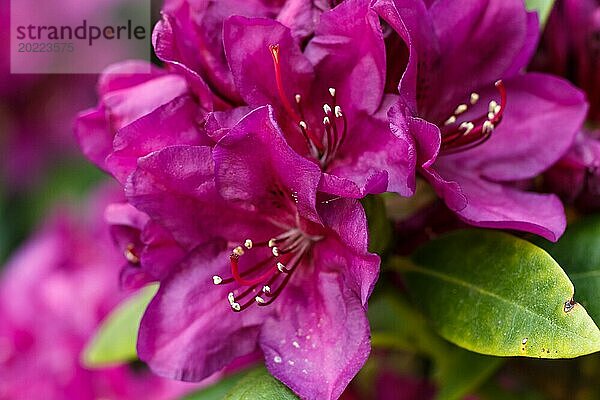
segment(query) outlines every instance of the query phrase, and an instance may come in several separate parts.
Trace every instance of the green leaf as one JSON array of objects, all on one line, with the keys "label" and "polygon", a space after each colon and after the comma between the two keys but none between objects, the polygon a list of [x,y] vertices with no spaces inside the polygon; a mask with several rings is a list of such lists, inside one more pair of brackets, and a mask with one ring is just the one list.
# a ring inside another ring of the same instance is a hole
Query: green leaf
[{"label": "green leaf", "polygon": [[283,384],[270,375],[266,369],[262,368],[247,374],[224,398],[224,400],[298,400],[295,394]]},{"label": "green leaf", "polygon": [[526,6],[529,11],[536,11],[538,14],[540,26],[542,28],[544,27],[547,20],[554,4],[554,0],[526,0]]},{"label": "green leaf", "polygon": [[424,317],[401,297],[390,293],[378,297],[370,302],[369,315],[372,331],[372,344],[374,348],[380,347],[416,352],[430,357],[434,362],[435,371],[434,377],[438,385],[436,396],[437,400],[447,400],[460,399],[472,392],[492,375],[503,362],[502,358],[486,356],[468,351],[448,343],[433,332]]},{"label": "green leaf", "polygon": [[129,362],[137,359],[136,345],[139,326],[145,309],[158,290],[158,284],[152,284],[142,289],[132,297],[124,301],[113,310],[102,322],[93,338],[89,341],[84,350],[82,358],[83,364],[89,368],[100,368]]},{"label": "green leaf", "polygon": [[582,219],[569,226],[559,242],[554,244],[547,241],[537,241],[536,243],[546,250],[563,268],[575,286],[575,299],[583,305],[596,323],[600,324],[600,281],[600,214]]},{"label": "green leaf", "polygon": [[521,356],[551,358],[572,358],[600,350],[600,332],[583,307],[579,303],[566,312],[566,303],[573,297],[573,286],[560,266],[543,250],[526,241],[501,232],[481,230],[464,230],[455,232],[432,241],[417,250],[413,257],[414,264],[403,266],[409,287],[416,301],[424,310],[441,336],[462,347],[479,353],[500,356]]},{"label": "green leaf", "polygon": [[362,200],[362,202],[368,220],[369,236],[369,251],[376,253],[381,254],[386,250],[391,241],[392,233],[392,227],[387,217],[384,199],[380,196],[370,195]]},{"label": "green leaf", "polygon": [[218,383],[206,388],[187,395],[180,400],[222,400],[229,391],[242,379],[250,372],[245,371],[222,378]]}]

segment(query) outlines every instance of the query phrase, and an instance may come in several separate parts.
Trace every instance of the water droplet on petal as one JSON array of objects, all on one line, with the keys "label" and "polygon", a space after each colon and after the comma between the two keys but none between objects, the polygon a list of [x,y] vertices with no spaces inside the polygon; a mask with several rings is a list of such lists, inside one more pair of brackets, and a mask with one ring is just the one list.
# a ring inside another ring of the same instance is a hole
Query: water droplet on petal
[{"label": "water droplet on petal", "polygon": [[274,356],[273,361],[278,364],[280,364],[282,362],[282,358],[279,356]]}]

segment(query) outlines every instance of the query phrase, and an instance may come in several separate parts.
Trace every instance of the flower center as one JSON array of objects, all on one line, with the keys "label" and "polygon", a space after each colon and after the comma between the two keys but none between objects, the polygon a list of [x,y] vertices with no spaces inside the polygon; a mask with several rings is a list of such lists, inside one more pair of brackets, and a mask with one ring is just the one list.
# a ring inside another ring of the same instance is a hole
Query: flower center
[{"label": "flower center", "polygon": [[507,98],[506,91],[502,80],[498,80],[495,84],[501,99],[499,105],[494,99],[489,102],[487,115],[482,115],[470,120],[460,117],[472,106],[476,105],[480,97],[478,93],[471,93],[469,101],[470,105],[466,103],[459,104],[452,115],[444,122],[444,126],[441,129],[441,147],[440,154],[443,155],[453,154],[471,149],[480,145],[487,141],[491,136],[497,125],[501,122],[506,105]]},{"label": "flower center", "polygon": [[331,102],[323,104],[322,132],[320,140],[312,128],[308,124],[303,110],[301,94],[297,93],[293,96],[297,107],[293,108],[286,95],[283,84],[283,80],[280,63],[280,48],[279,44],[270,44],[269,49],[272,56],[278,93],[283,106],[287,113],[298,127],[306,142],[310,152],[313,157],[318,160],[322,168],[325,169],[335,157],[343,143],[347,135],[347,119],[341,108],[337,103],[336,94],[336,89],[332,87],[328,89],[331,100]]},{"label": "flower center", "polygon": [[[233,284],[238,287],[228,293],[227,299],[233,311],[238,312],[245,310],[253,304],[260,306],[266,306],[274,302],[284,289],[299,265],[310,249],[315,241],[321,238],[307,235],[298,228],[293,228],[269,240],[255,243],[252,239],[246,239],[243,245],[234,246],[230,257],[231,277],[223,278],[218,275],[213,276],[214,285]],[[243,270],[240,262],[244,255],[259,248],[268,249],[268,256]]]}]

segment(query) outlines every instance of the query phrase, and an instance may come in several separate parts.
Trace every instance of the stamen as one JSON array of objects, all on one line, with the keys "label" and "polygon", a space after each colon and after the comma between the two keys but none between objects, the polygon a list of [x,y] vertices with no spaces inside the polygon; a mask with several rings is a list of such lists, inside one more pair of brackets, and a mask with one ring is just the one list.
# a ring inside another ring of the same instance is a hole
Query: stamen
[{"label": "stamen", "polygon": [[453,115],[447,119],[444,123],[445,126],[455,123],[457,119],[455,115]]},{"label": "stamen", "polygon": [[[507,99],[506,90],[502,81],[499,80],[494,84],[500,95],[500,105],[496,100],[491,100],[488,105],[488,111],[484,116],[468,121],[461,122],[458,127],[450,130],[443,130],[442,135],[442,145],[441,154],[445,155],[468,150],[480,145],[489,139],[497,125],[501,122],[506,105]],[[448,126],[456,123],[459,118],[455,118],[469,107],[465,104],[460,104],[456,109],[454,114],[444,122],[444,126]],[[479,94],[475,93],[471,93],[470,100],[470,104],[475,104],[479,99]]]},{"label": "stamen", "polygon": [[465,104],[461,104],[455,109],[454,114],[455,115],[459,115],[465,112],[468,108],[469,107]]},{"label": "stamen", "polygon": [[[313,242],[322,238],[306,236],[299,228],[293,228],[265,242],[254,242],[250,239],[244,240],[244,245],[250,250],[246,245],[252,243],[251,248],[263,247],[271,249],[273,255],[268,257],[242,272],[240,270],[239,261],[242,256],[235,254],[240,246],[234,247],[230,256],[232,278],[223,279],[219,274],[212,277],[214,285],[220,285],[230,283],[238,284],[238,288],[228,292],[227,299],[232,310],[238,312],[245,310],[253,304],[264,306],[271,304],[287,284],[292,273],[301,262]],[[250,277],[257,270],[263,270],[257,275]],[[274,284],[276,288],[272,289]]]},{"label": "stamen", "polygon": [[335,117],[337,118],[341,118],[343,116],[341,107],[339,106],[335,106]]},{"label": "stamen", "polygon": [[244,245],[248,250],[252,249],[253,245],[253,243],[251,239],[246,239]]},{"label": "stamen", "polygon": [[135,247],[133,243],[129,243],[124,251],[124,255],[127,261],[133,264],[139,264],[140,260],[139,256],[135,253]]}]

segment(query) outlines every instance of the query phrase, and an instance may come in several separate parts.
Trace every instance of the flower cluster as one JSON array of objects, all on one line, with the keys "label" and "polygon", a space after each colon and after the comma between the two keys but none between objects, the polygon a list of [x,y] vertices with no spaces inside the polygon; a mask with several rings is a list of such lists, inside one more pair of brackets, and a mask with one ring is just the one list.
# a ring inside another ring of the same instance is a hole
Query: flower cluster
[{"label": "flower cluster", "polygon": [[304,399],[337,399],[368,358],[371,334],[366,316],[367,303],[379,273],[379,257],[369,252],[367,222],[360,200],[367,195],[388,192],[410,197],[415,191],[417,173],[424,177],[448,206],[463,222],[476,226],[519,230],[557,241],[567,225],[562,204],[556,195],[527,192],[525,183],[549,168],[568,151],[585,118],[587,106],[583,93],[564,80],[540,73],[524,73],[538,42],[539,23],[535,13],[527,12],[521,0],[486,2],[436,0],[256,1],[236,0],[205,2],[175,0],[164,3],[162,20],[153,33],[154,49],[165,68],[152,67],[152,74],[141,73],[147,67],[136,60],[112,67],[98,82],[99,106],[79,115],[75,133],[86,156],[122,183],[128,202],[109,207],[106,214],[126,263],[121,276],[125,286],[139,286],[152,280],[162,283],[141,322],[137,353],[159,375],[187,381],[200,381],[244,356],[261,353],[270,372]]}]

